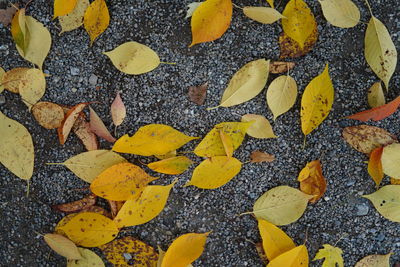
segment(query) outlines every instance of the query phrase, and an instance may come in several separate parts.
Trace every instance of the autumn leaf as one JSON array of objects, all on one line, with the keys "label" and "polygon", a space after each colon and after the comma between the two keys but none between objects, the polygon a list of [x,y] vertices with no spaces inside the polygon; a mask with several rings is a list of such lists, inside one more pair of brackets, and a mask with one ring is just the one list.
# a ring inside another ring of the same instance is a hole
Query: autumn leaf
[{"label": "autumn leaf", "polygon": [[307,39],[306,39],[303,47],[301,47],[299,43],[293,39],[288,36],[285,32],[282,32],[279,36],[278,40],[280,48],[280,59],[289,58],[297,58],[305,55],[310,52],[316,43],[318,39],[318,32],[317,25],[315,24],[312,32]]},{"label": "autumn leaf", "polygon": [[16,6],[11,6],[5,9],[0,9],[0,23],[3,24],[4,27],[8,27],[8,26],[11,22],[14,15],[17,11]]},{"label": "autumn leaf", "polygon": [[315,160],[308,163],[300,172],[298,178],[299,183],[300,181],[300,187],[301,191],[309,195],[315,196],[309,200],[311,203],[315,203],[322,197],[326,190],[326,185],[327,187],[326,181],[322,173],[321,165],[319,160]]},{"label": "autumn leaf", "polygon": [[187,5],[187,9],[188,9],[186,13],[185,19],[187,19],[191,17],[192,17],[192,16],[194,12],[202,3],[203,2],[192,2]]},{"label": "autumn leaf", "polygon": [[279,116],[283,114],[289,110],[295,104],[297,97],[298,92],[297,89],[297,84],[295,80],[291,76],[287,75],[282,75],[273,80],[269,86],[267,92],[266,97],[268,105],[272,112],[274,116],[274,121]]},{"label": "autumn leaf", "polygon": [[90,130],[98,136],[112,143],[116,141],[116,140],[111,134],[106,127],[101,119],[95,111],[89,106],[90,114]]},{"label": "autumn leaf", "polygon": [[271,24],[277,21],[282,18],[283,18],[282,14],[273,8],[263,7],[255,7],[247,6],[243,8],[243,13],[249,18],[261,23],[266,24]]},{"label": "autumn leaf", "polygon": [[62,122],[64,118],[64,112],[62,107],[57,104],[50,102],[38,102],[33,106],[31,110],[32,114],[37,122],[43,127],[47,129],[54,129],[60,127]]},{"label": "autumn leaf", "polygon": [[210,232],[201,234],[199,233],[190,233],[182,235],[175,239],[169,247],[165,254],[162,262],[161,267],[186,267],[194,261],[199,257],[200,257],[204,249],[207,237]]},{"label": "autumn leaf", "polygon": [[226,156],[215,156],[210,158],[206,159],[197,166],[193,172],[191,180],[186,183],[185,186],[193,185],[199,188],[206,189],[215,189],[224,185],[240,172],[241,166],[241,162],[235,158]]},{"label": "autumn leaf", "polygon": [[78,212],[86,209],[94,205],[95,205],[97,197],[93,194],[91,194],[79,200],[67,203],[55,205],[52,206],[53,209],[62,212],[69,213]]},{"label": "autumn leaf", "polygon": [[89,35],[90,39],[90,45],[92,45],[96,38],[106,30],[109,24],[110,18],[108,9],[105,0],[94,0],[86,10],[84,14],[84,19],[83,23],[85,29]]},{"label": "autumn leaf", "polygon": [[25,8],[22,8],[18,10],[17,11],[13,17],[11,23],[11,34],[15,43],[17,48],[20,48],[25,54],[28,44],[28,37],[25,12]]},{"label": "autumn leaf", "polygon": [[368,172],[374,181],[377,187],[379,186],[381,182],[384,177],[384,173],[382,167],[381,158],[383,150],[383,147],[379,147],[377,148],[376,148],[371,152],[368,164]]},{"label": "autumn leaf", "polygon": [[147,166],[151,169],[157,172],[166,174],[175,175],[181,174],[186,171],[193,162],[188,158],[184,156],[179,156],[175,157],[172,157],[158,161],[150,163]]},{"label": "autumn leaf", "polygon": [[81,103],[76,105],[69,109],[69,110],[66,114],[63,121],[62,121],[61,125],[58,129],[58,134],[59,140],[61,145],[65,144],[66,141],[71,130],[75,123],[75,122],[80,114],[80,112],[90,103]]},{"label": "autumn leaf", "polygon": [[159,155],[153,155],[157,158],[161,160],[170,158],[178,156],[177,155],[177,151],[175,150],[171,151],[166,153],[167,154]]},{"label": "autumn leaf", "polygon": [[226,156],[231,157],[233,156],[234,148],[234,146],[231,137],[225,133],[222,129],[219,130],[221,141],[222,142],[226,155]]},{"label": "autumn leaf", "polygon": [[279,74],[287,72],[292,69],[293,69],[296,63],[294,62],[275,61],[272,61],[271,60],[269,69],[270,73],[277,74]]},{"label": "autumn leaf", "polygon": [[322,267],[344,267],[344,262],[342,256],[343,251],[340,248],[332,246],[328,244],[324,244],[322,249],[319,249],[316,255],[313,260],[313,261],[317,260],[324,259],[323,264],[322,262]]},{"label": "autumn leaf", "polygon": [[263,139],[266,138],[277,138],[277,137],[274,133],[272,127],[269,122],[264,116],[255,114],[246,114],[242,116],[241,121],[244,122],[253,122],[248,128],[246,132],[246,133],[252,137],[257,138]]},{"label": "autumn leaf", "polygon": [[390,184],[395,185],[400,185],[400,179],[396,179],[391,177],[390,180]]},{"label": "autumn leaf", "polygon": [[197,137],[188,136],[167,125],[159,124],[151,124],[140,127],[138,131],[131,137],[126,134],[117,140],[111,150],[122,153],[127,153],[145,156],[162,155],[179,148],[191,140],[198,139]]},{"label": "autumn leaf", "polygon": [[67,263],[67,267],[89,267],[87,266],[96,267],[103,267],[105,266],[101,258],[95,253],[88,249],[78,247],[78,249],[81,255],[82,255],[82,259],[76,260],[68,260]]},{"label": "autumn leaf", "polygon": [[130,163],[118,163],[106,169],[93,180],[90,186],[91,191],[98,196],[109,200],[120,201],[131,199],[137,199],[140,195],[148,183],[157,179],[148,175],[142,168]]},{"label": "autumn leaf", "polygon": [[249,161],[252,163],[269,162],[271,162],[275,160],[275,156],[258,150],[257,151],[253,151],[250,155],[251,160]]},{"label": "autumn leaf", "polygon": [[114,100],[111,105],[110,110],[111,108],[111,114],[113,122],[115,126],[118,126],[122,124],[126,116],[126,109],[119,92],[117,92],[117,94]]},{"label": "autumn leaf", "polygon": [[193,13],[191,21],[192,41],[190,47],[196,44],[213,41],[221,37],[226,31],[228,29],[231,22],[233,6],[231,0],[206,0],[201,4],[197,7]]},{"label": "autumn leaf", "polygon": [[98,142],[96,135],[92,132],[90,125],[86,120],[84,114],[81,112],[75,122],[73,126],[72,130],[77,136],[81,141],[85,147],[88,151],[94,150],[98,150],[99,147]]},{"label": "autumn leaf", "polygon": [[371,108],[373,108],[381,106],[385,104],[385,98],[382,86],[381,87],[381,82],[375,82],[368,91],[368,103]]},{"label": "autumn leaf", "polygon": [[344,28],[350,28],[355,26],[359,23],[360,17],[360,12],[357,6],[350,0],[319,0],[324,16],[328,22],[337,27]]},{"label": "autumn leaf", "polygon": [[387,104],[363,111],[347,117],[345,118],[357,120],[365,122],[369,120],[378,121],[384,119],[393,114],[397,110],[400,105],[400,96],[399,96]]},{"label": "autumn leaf", "polygon": [[329,75],[328,64],[327,64],[323,72],[318,76],[313,79],[307,86],[304,91],[301,102],[301,109],[300,113],[301,119],[301,124],[302,130],[304,135],[307,135],[320,125],[323,121],[328,115],[332,107],[334,99],[334,89]]},{"label": "autumn leaf", "polygon": [[271,7],[274,8],[274,0],[266,0]]},{"label": "autumn leaf", "polygon": [[82,25],[83,25],[83,20],[86,9],[88,8],[90,4],[89,0],[77,0],[77,1],[76,5],[72,12],[68,13],[68,14],[63,16],[59,16],[58,18],[61,28],[60,36],[63,32],[71,31],[78,28]]},{"label": "autumn leaf", "polygon": [[149,72],[153,70],[159,66],[160,62],[159,55],[158,57],[157,53],[147,46],[136,42],[131,41],[123,44],[111,51],[103,52],[103,54],[109,57],[115,67],[119,70],[124,73],[133,75],[137,75]]},{"label": "autumn leaf", "polygon": [[54,14],[53,19],[60,16],[64,16],[73,11],[77,4],[78,0],[54,0]]},{"label": "autumn leaf", "polygon": [[57,234],[45,234],[44,237],[45,242],[49,245],[50,248],[60,255],[68,259],[70,259],[77,260],[82,258],[82,256],[79,251],[77,247],[72,241],[65,237],[61,235]]},{"label": "autumn leaf", "polygon": [[390,254],[382,255],[370,255],[365,257],[356,263],[355,267],[390,267],[390,257],[392,253],[388,253]]},{"label": "autumn leaf", "polygon": [[190,86],[188,91],[188,95],[190,100],[198,105],[203,105],[206,97],[208,85],[208,82],[205,83],[199,86]]},{"label": "autumn leaf", "polygon": [[363,197],[369,199],[380,214],[387,219],[394,222],[400,222],[400,215],[399,211],[400,207],[400,185],[386,185],[381,188],[377,191],[371,194],[367,195],[363,195]]},{"label": "autumn leaf", "polygon": [[392,134],[381,128],[373,126],[365,125],[360,125],[356,126],[345,127],[343,130],[343,137],[347,143],[349,143],[352,147],[358,151],[363,153],[370,154],[375,148],[391,144],[398,141],[397,140],[396,136]]},{"label": "autumn leaf", "polygon": [[381,157],[382,169],[385,174],[392,177],[396,179],[400,179],[400,144],[398,143],[395,143],[388,145],[383,148],[382,156]]},{"label": "autumn leaf", "polygon": [[269,263],[266,267],[276,267],[291,266],[295,267],[296,266],[308,266],[309,262],[309,258],[307,249],[304,245],[300,245],[276,257],[271,261]]}]

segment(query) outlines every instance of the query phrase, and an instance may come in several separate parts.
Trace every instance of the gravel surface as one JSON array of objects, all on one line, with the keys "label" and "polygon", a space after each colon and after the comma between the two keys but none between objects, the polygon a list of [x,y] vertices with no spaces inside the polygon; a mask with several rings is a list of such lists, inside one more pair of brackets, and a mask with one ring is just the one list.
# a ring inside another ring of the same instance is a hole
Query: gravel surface
[{"label": "gravel surface", "polygon": [[[328,61],[335,90],[335,100],[331,113],[321,126],[307,137],[307,148],[302,149],[303,137],[299,123],[300,97],[292,109],[272,124],[278,138],[262,140],[246,137],[241,147],[235,152],[235,156],[243,162],[247,161],[251,152],[258,149],[274,154],[277,159],[273,163],[244,164],[241,172],[228,184],[216,190],[203,190],[193,187],[181,187],[190,177],[193,168],[179,177],[179,182],[172,192],[166,208],[157,218],[146,224],[125,229],[120,236],[131,235],[155,247],[159,245],[165,250],[173,239],[184,233],[212,231],[203,254],[193,266],[263,266],[252,243],[260,241],[256,221],[249,215],[238,217],[237,214],[250,210],[256,199],[266,191],[278,185],[298,186],[297,175],[309,160],[321,159],[328,187],[323,199],[308,208],[300,220],[282,228],[299,244],[306,242],[311,260],[323,243],[336,244],[343,249],[346,266],[352,266],[365,255],[393,253],[391,263],[400,262],[400,229],[398,223],[391,222],[379,215],[369,201],[359,196],[375,191],[374,183],[368,175],[365,162],[367,157],[348,146],[341,137],[342,127],[359,124],[343,117],[368,108],[367,101],[367,89],[378,80],[364,60],[363,46],[366,23],[361,23],[352,29],[342,29],[331,26],[324,18],[318,2],[307,0],[317,19],[320,36],[315,48],[306,56],[294,60],[297,64],[291,74],[298,83],[300,96],[311,79],[320,73]],[[265,26],[247,18],[235,7],[231,26],[222,38],[214,42],[188,47],[191,41],[189,21],[184,19],[187,5],[191,0],[108,1],[111,18],[110,26],[90,48],[88,36],[83,28],[59,36],[59,23],[52,20],[52,1],[34,0],[26,11],[45,25],[51,32],[53,44],[43,67],[49,74],[46,93],[42,100],[68,105],[89,101],[99,101],[93,106],[111,130],[110,103],[120,89],[127,108],[127,119],[118,130],[119,136],[125,133],[133,133],[141,126],[151,123],[168,124],[189,135],[204,136],[215,124],[225,121],[238,121],[241,115],[248,113],[262,114],[272,122],[272,114],[266,106],[265,91],[249,102],[233,107],[206,111],[205,107],[216,106],[230,78],[243,64],[258,58],[279,59],[278,35],[281,31],[280,23]],[[62,266],[66,261],[51,251],[38,234],[51,232],[63,215],[51,210],[50,205],[76,200],[88,193],[79,189],[89,186],[61,165],[46,165],[47,162],[61,162],[85,150],[77,138],[71,136],[64,146],[59,145],[56,132],[40,128],[17,95],[5,91],[0,97],[0,110],[8,116],[24,124],[32,134],[35,147],[35,170],[32,178],[29,198],[25,196],[26,182],[19,179],[0,165],[0,201],[1,223],[0,250],[1,266]],[[162,64],[152,72],[138,76],[130,76],[119,72],[101,52],[110,50],[123,43],[132,40],[148,45],[158,53],[162,61],[178,63],[174,65]],[[370,3],[375,14],[387,27],[398,50],[400,50],[400,11],[397,0],[377,0]],[[0,65],[6,70],[31,65],[20,57],[11,38],[9,30],[0,25]],[[188,86],[201,84],[207,81],[210,85],[204,106],[197,106],[187,99]],[[383,121],[369,124],[384,128],[398,136],[400,131],[399,111]],[[387,99],[392,100],[400,93],[400,75],[398,67],[392,79]],[[367,22],[371,18],[363,0],[354,0],[361,10],[362,21]],[[239,6],[265,4],[264,0],[233,1]],[[174,176],[161,175],[158,184],[169,184]],[[192,150],[197,142],[192,142],[183,150]],[[111,148],[111,143],[101,142],[101,148]],[[282,1],[277,8],[281,11],[286,1]],[[312,262],[310,266],[321,266],[320,262]],[[134,163],[137,157],[128,157]],[[193,156],[197,164],[201,160]]]}]

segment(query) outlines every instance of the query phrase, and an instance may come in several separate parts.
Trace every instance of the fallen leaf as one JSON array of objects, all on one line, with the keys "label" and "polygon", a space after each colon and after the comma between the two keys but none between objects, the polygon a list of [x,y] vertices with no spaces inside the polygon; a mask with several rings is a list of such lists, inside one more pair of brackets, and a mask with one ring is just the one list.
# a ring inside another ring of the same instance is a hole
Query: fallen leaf
[{"label": "fallen leaf", "polygon": [[181,174],[186,171],[193,162],[188,158],[185,156],[175,156],[177,157],[172,157],[158,161],[150,163],[147,166],[154,171],[161,173],[173,175],[176,175]]},{"label": "fallen leaf", "polygon": [[345,118],[357,120],[365,122],[369,120],[378,121],[383,119],[391,115],[395,112],[396,112],[398,108],[400,105],[400,96],[399,96],[390,102],[381,106],[377,107],[357,113],[353,115],[347,117]]},{"label": "fallen leaf", "polygon": [[243,13],[249,18],[261,23],[266,24],[271,24],[277,21],[282,18],[283,18],[282,14],[273,8],[263,7],[255,7],[247,6],[243,8]]},{"label": "fallen leaf", "polygon": [[3,24],[4,27],[8,27],[8,26],[11,22],[13,17],[17,10],[14,6],[12,6],[5,9],[0,9],[0,23]]},{"label": "fallen leaf", "polygon": [[253,213],[257,219],[263,219],[268,221],[276,225],[286,225],[296,221],[302,216],[307,206],[308,201],[314,197],[306,194],[297,189],[287,186],[278,186],[266,192],[259,198],[258,198],[253,207]]},{"label": "fallen leaf", "polygon": [[156,52],[147,46],[136,42],[131,41],[123,44],[111,51],[103,52],[103,54],[109,57],[115,67],[119,70],[124,73],[133,75],[137,75],[149,72],[153,70],[159,66],[160,62],[159,57]]},{"label": "fallen leaf", "polygon": [[382,167],[381,158],[383,150],[383,147],[379,147],[377,148],[376,148],[371,152],[368,164],[368,172],[374,181],[377,187],[379,186],[381,182],[384,177],[384,173]]},{"label": "fallen leaf", "polygon": [[67,203],[55,205],[52,206],[53,209],[61,212],[68,213],[78,212],[88,208],[94,205],[95,205],[97,197],[93,194],[91,194],[79,200]]},{"label": "fallen leaf", "polygon": [[106,127],[101,119],[95,111],[89,106],[90,114],[90,130],[98,136],[108,141],[109,142],[114,143],[116,140],[111,134]]},{"label": "fallen leaf", "polygon": [[112,218],[111,214],[108,211],[101,207],[94,205],[95,206],[91,206],[82,210],[82,212],[92,212],[97,213],[106,217],[111,218]]},{"label": "fallen leaf", "polygon": [[76,105],[69,109],[64,118],[62,122],[60,127],[57,129],[58,133],[59,140],[61,145],[65,144],[66,141],[71,130],[75,123],[75,122],[80,115],[80,112],[90,103],[81,103]]},{"label": "fallen leaf", "polygon": [[368,103],[371,108],[373,108],[381,106],[385,104],[385,98],[381,84],[381,82],[375,82],[368,91]]},{"label": "fallen leaf", "polygon": [[255,114],[246,114],[241,117],[241,121],[244,122],[253,122],[248,128],[246,132],[246,133],[252,137],[257,138],[263,139],[268,138],[277,138],[277,137],[274,133],[272,127],[269,122],[264,116]]},{"label": "fallen leaf", "polygon": [[274,8],[274,0],[266,0],[271,7]]},{"label": "fallen leaf", "polygon": [[221,137],[220,131],[229,136],[231,140],[233,145],[233,149],[236,150],[242,143],[248,128],[253,122],[224,122],[216,125],[214,127],[203,139],[195,148],[194,153],[198,156],[202,157],[225,156],[226,154],[225,148],[222,142]]},{"label": "fallen leaf", "polygon": [[324,16],[328,22],[337,27],[344,28],[350,28],[355,26],[359,23],[360,19],[360,12],[357,6],[350,0],[319,0]]},{"label": "fallen leaf", "polygon": [[101,258],[96,254],[90,250],[88,249],[82,248],[78,248],[79,251],[82,256],[82,259],[76,260],[68,260],[67,263],[67,267],[103,267],[105,266]]},{"label": "fallen leaf", "polygon": [[369,199],[380,214],[387,219],[394,222],[400,222],[400,212],[399,214],[400,206],[400,185],[386,185],[381,188],[377,191],[371,194],[367,195],[363,195],[363,197]]},{"label": "fallen leaf", "polygon": [[303,56],[310,52],[314,46],[318,39],[318,34],[317,25],[315,25],[315,27],[312,32],[306,40],[304,44],[304,47],[300,47],[299,43],[295,41],[295,40],[291,38],[284,32],[282,32],[279,36],[278,40],[280,48],[280,59],[289,58],[295,58]]},{"label": "fallen leaf", "polygon": [[81,112],[74,124],[72,129],[75,134],[76,134],[83,144],[88,151],[94,150],[98,150],[98,143],[96,135],[92,132],[90,125],[86,120],[84,114]]},{"label": "fallen leaf", "polygon": [[53,19],[60,16],[64,16],[72,12],[75,8],[77,4],[78,0],[54,0],[54,14]]},{"label": "fallen leaf", "polygon": [[153,155],[157,158],[161,160],[166,159],[177,156],[177,151],[175,150],[171,151],[166,153],[167,154],[159,155]]},{"label": "fallen leaf", "polygon": [[25,53],[28,46],[28,32],[25,13],[25,8],[19,8],[21,9],[17,10],[11,21],[11,34],[15,43],[17,48],[20,48]]},{"label": "fallen leaf", "polygon": [[77,176],[86,182],[90,183],[98,176],[104,171],[110,167],[117,164],[126,162],[128,161],[118,154],[112,151],[106,150],[94,150],[92,151],[84,152],[74,156],[70,158],[63,163],[61,163],[73,172]]},{"label": "fallen leaf", "polygon": [[282,20],[282,26],[283,30],[287,35],[298,43],[301,49],[303,49],[306,41],[315,29],[317,25],[314,16],[306,3],[302,0],[290,0],[287,4],[282,14],[284,17]]},{"label": "fallen leaf", "polygon": [[308,195],[313,195],[313,198],[309,200],[311,203],[315,203],[322,197],[326,190],[326,185],[327,187],[326,181],[322,173],[321,165],[319,160],[315,160],[308,163],[300,172],[298,178],[299,183],[300,181],[300,190]]},{"label": "fallen leaf", "polygon": [[365,257],[356,263],[355,267],[390,267],[390,257],[392,253],[388,253],[390,254],[382,255],[370,255]]},{"label": "fallen leaf", "polygon": [[90,247],[97,247],[101,245],[105,244],[113,240],[117,235],[119,231],[115,223],[110,219],[102,215],[96,213],[90,212],[81,212],[72,217],[72,218],[58,229],[62,230],[65,233],[67,237],[77,245],[81,246]]},{"label": "fallen leaf", "polygon": [[130,262],[132,262],[135,267],[155,267],[158,259],[158,255],[154,248],[141,241],[130,236],[127,236],[120,239],[115,240],[99,247],[103,252],[108,261],[115,266],[127,266],[127,261],[124,255],[128,255],[131,257]]},{"label": "fallen leaf", "polygon": [[58,17],[61,28],[60,36],[63,32],[71,31],[78,28],[82,25],[83,25],[83,18],[86,10],[89,6],[90,4],[89,0],[77,0],[76,6],[75,7],[72,12],[68,13],[67,15],[61,16]]},{"label": "fallen leaf", "polygon": [[177,267],[186,267],[194,261],[199,257],[200,257],[204,249],[205,243],[206,245],[206,240],[210,232],[205,233],[190,233],[182,235],[175,239],[169,247],[165,254],[162,262],[161,267],[168,267],[172,266]]},{"label": "fallen leaf", "polygon": [[191,2],[193,3],[189,3],[187,6],[188,9],[186,14],[185,19],[187,19],[191,17],[192,17],[192,16],[194,12],[198,7],[198,6],[202,4],[202,2]]},{"label": "fallen leaf", "polygon": [[185,186],[189,186],[192,185],[204,189],[215,189],[221,187],[227,183],[235,176],[240,172],[241,166],[241,162],[237,159],[232,157],[224,156],[214,156],[206,159],[202,162],[194,169],[191,180],[186,183]]},{"label": "fallen leaf", "polygon": [[319,249],[315,257],[314,257],[313,261],[321,259],[325,259],[324,260],[322,264],[322,267],[344,267],[344,262],[342,256],[343,251],[340,248],[332,246],[328,244],[324,244],[322,249]]},{"label": "fallen leaf", "polygon": [[400,179],[400,144],[398,143],[395,143],[388,145],[383,148],[382,156],[381,157],[382,169],[385,174],[392,177],[396,179]]},{"label": "fallen leaf", "polygon": [[170,191],[177,181],[176,179],[174,182],[169,185],[165,186],[153,185],[147,186],[143,191],[138,199],[131,200],[131,199],[126,201],[117,215],[114,219],[114,221],[119,228],[133,226],[143,224],[150,221],[156,217],[164,208],[167,202],[170,192]]},{"label": "fallen leaf", "polygon": [[400,185],[400,179],[390,178],[390,183],[393,185]]},{"label": "fallen leaf", "polygon": [[268,78],[269,70],[269,60],[262,59],[258,59],[250,62],[245,65],[239,70],[234,74],[229,83],[223,94],[219,107],[228,107],[240,104],[245,102],[253,98],[259,94],[265,86]]},{"label": "fallen leaf", "polygon": [[162,155],[179,148],[191,140],[198,139],[197,137],[188,136],[167,125],[159,124],[151,124],[140,127],[138,131],[130,138],[127,134],[118,139],[111,150],[122,153],[127,153],[145,156]]},{"label": "fallen leaf", "polygon": [[277,74],[287,72],[292,69],[293,69],[296,63],[294,62],[275,61],[274,61],[273,61],[269,63],[271,64],[270,65],[269,69],[270,73]]},{"label": "fallen leaf", "polygon": [[308,266],[309,262],[309,258],[307,249],[304,245],[300,245],[278,256],[268,263],[267,267],[276,267],[289,266],[293,267],[298,266]]},{"label": "fallen leaf", "polygon": [[296,247],[291,238],[283,231],[279,228],[271,223],[267,221],[262,219],[258,219],[258,226],[262,239],[262,243],[264,251],[269,261],[271,261],[278,256]]},{"label": "fallen leaf", "polygon": [[296,101],[298,92],[297,87],[296,81],[292,77],[288,75],[282,75],[273,80],[269,86],[266,94],[266,98],[268,105],[272,112],[274,116],[274,121],[279,116],[283,114],[293,107]]},{"label": "fallen leaf", "polygon": [[21,179],[28,180],[32,177],[34,165],[34,148],[32,138],[27,129],[20,123],[7,117],[0,111],[0,130],[1,134],[0,151],[0,163],[4,165],[10,171]]},{"label": "fallen leaf", "polygon": [[90,45],[92,45],[96,38],[106,30],[109,24],[110,20],[109,12],[105,0],[94,0],[85,11],[83,24],[85,29],[89,35],[90,39]]},{"label": "fallen leaf", "polygon": [[219,130],[221,141],[222,142],[226,155],[226,156],[231,157],[233,156],[234,148],[234,146],[231,137],[225,133],[222,129]]},{"label": "fallen leaf", "polygon": [[72,241],[65,237],[61,235],[57,234],[45,234],[44,237],[45,242],[49,245],[50,248],[60,255],[68,259],[75,260],[81,259],[82,257],[77,247]]},{"label": "fallen leaf", "polygon": [[370,154],[375,148],[391,144],[398,141],[397,140],[396,136],[392,134],[381,128],[373,126],[365,125],[360,125],[356,126],[352,126],[344,128],[342,133],[345,140],[351,146],[358,151],[363,153]]},{"label": "fallen leaf", "polygon": [[117,92],[117,94],[114,100],[111,105],[110,110],[111,108],[111,114],[113,122],[115,126],[118,126],[122,124],[126,116],[126,109],[119,92]]},{"label": "fallen leaf", "polygon": [[43,127],[47,129],[54,129],[60,127],[63,119],[64,119],[64,112],[62,107],[57,104],[50,102],[38,102],[33,106],[31,110],[32,114],[37,122]]},{"label": "fallen leaf", "polygon": [[108,203],[110,208],[110,212],[113,219],[116,217],[123,204],[126,202],[124,201],[119,201],[107,200]]},{"label": "fallen leaf", "polygon": [[264,265],[266,266],[268,262],[268,259],[263,248],[262,242],[257,242],[259,243],[255,243],[255,247],[257,251],[257,253],[261,260]]},{"label": "fallen leaf", "polygon": [[271,162],[275,160],[275,156],[258,150],[257,151],[253,151],[250,156],[251,160],[249,161],[252,163],[269,162]]},{"label": "fallen leaf", "polygon": [[190,86],[189,88],[188,95],[190,100],[198,105],[203,105],[206,97],[208,85],[208,82],[205,83],[199,86]]},{"label": "fallen leaf", "polygon": [[8,71],[3,74],[3,79],[2,83],[5,89],[13,93],[19,93],[19,87],[22,86],[22,81],[26,81],[24,83],[25,86],[30,85],[29,81],[29,77],[26,77],[27,72],[30,68],[15,68]]},{"label": "fallen leaf", "polygon": [[93,180],[90,186],[91,191],[98,196],[109,200],[120,201],[124,201],[130,199],[137,199],[149,182],[153,181],[158,178],[150,177],[142,168],[130,163],[118,163],[106,169]]},{"label": "fallen leaf", "polygon": [[213,41],[221,37],[226,31],[228,29],[231,22],[233,8],[231,0],[206,0],[197,7],[193,13],[191,21],[192,41],[190,47],[196,44],[200,43]]},{"label": "fallen leaf", "polygon": [[397,62],[397,52],[393,42],[391,38],[390,34],[385,26],[380,20],[373,16],[372,16],[368,24],[365,35],[365,58],[367,62],[376,75],[383,81],[387,90],[389,90],[389,82],[395,70]]},{"label": "fallen leaf", "polygon": [[307,135],[320,125],[323,121],[328,115],[332,107],[334,99],[334,90],[332,82],[329,75],[328,63],[323,72],[312,80],[307,86],[304,91],[301,102],[301,109],[300,113],[302,130],[304,135]]}]

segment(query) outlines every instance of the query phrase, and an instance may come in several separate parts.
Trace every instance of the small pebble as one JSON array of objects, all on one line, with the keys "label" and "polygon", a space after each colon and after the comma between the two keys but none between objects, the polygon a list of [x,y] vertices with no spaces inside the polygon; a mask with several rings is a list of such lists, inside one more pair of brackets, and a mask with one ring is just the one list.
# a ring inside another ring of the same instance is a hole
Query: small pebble
[{"label": "small pebble", "polygon": [[70,73],[75,76],[78,75],[79,75],[80,71],[79,68],[73,67],[70,68]]},{"label": "small pebble", "polygon": [[330,199],[330,197],[326,197],[328,196],[324,197],[325,202],[326,201],[329,201]]},{"label": "small pebble", "polygon": [[91,75],[89,78],[89,84],[94,85],[96,85],[98,80],[98,77],[96,75],[92,74]]},{"label": "small pebble", "polygon": [[77,93],[77,88],[72,88],[71,91],[75,93],[76,91]]},{"label": "small pebble", "polygon": [[379,242],[383,241],[385,239],[385,235],[382,233],[378,234],[378,236],[374,239],[377,240]]},{"label": "small pebble", "polygon": [[356,215],[359,216],[363,216],[367,215],[369,211],[369,207],[365,204],[364,203],[356,205]]},{"label": "small pebble", "polygon": [[0,105],[2,105],[6,103],[6,99],[4,95],[0,95]]}]

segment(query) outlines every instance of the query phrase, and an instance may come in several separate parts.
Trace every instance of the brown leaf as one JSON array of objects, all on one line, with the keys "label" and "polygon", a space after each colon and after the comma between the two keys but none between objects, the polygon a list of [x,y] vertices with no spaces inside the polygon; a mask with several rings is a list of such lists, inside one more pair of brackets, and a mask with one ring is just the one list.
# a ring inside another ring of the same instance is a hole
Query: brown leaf
[{"label": "brown leaf", "polygon": [[295,62],[274,61],[273,61],[270,62],[270,67],[269,69],[270,73],[276,74],[285,73],[294,68],[295,64]]},{"label": "brown leaf", "polygon": [[79,200],[68,203],[61,204],[57,205],[53,205],[52,208],[58,211],[68,213],[78,212],[87,209],[95,204],[97,197],[93,194],[91,194]]},{"label": "brown leaf", "polygon": [[257,151],[253,151],[250,156],[251,160],[249,161],[252,163],[269,162],[271,162],[275,160],[275,156],[258,150]]},{"label": "brown leaf", "polygon": [[301,49],[298,43],[283,32],[281,34],[279,37],[280,54],[280,58],[282,59],[287,58],[295,58],[300,57],[305,55],[312,50],[313,46],[317,42],[318,38],[318,33],[317,29],[315,29],[305,42],[303,50],[302,47]]},{"label": "brown leaf", "polygon": [[268,259],[265,252],[263,248],[262,242],[259,242],[255,244],[256,250],[258,254],[264,265],[266,265],[268,263]]},{"label": "brown leaf", "polygon": [[309,200],[311,203],[315,203],[322,197],[326,190],[326,185],[327,187],[326,181],[322,173],[321,165],[319,160],[315,160],[308,163],[300,172],[298,178],[299,183],[300,181],[300,190],[305,193],[309,195],[314,195],[314,197]]},{"label": "brown leaf", "polygon": [[[12,19],[14,15],[17,10],[14,6],[12,6],[5,9],[0,9],[0,23],[4,25],[4,27],[6,27],[10,24]],[[18,5],[15,6],[18,7]]]},{"label": "brown leaf", "polygon": [[198,105],[203,105],[206,97],[208,85],[208,82],[205,83],[199,86],[190,86],[189,88],[188,95],[190,100]]},{"label": "brown leaf", "polygon": [[126,201],[119,201],[107,200],[109,204],[111,212],[112,219],[113,217],[114,219],[117,215],[119,211],[125,202]]},{"label": "brown leaf", "polygon": [[98,143],[96,135],[91,131],[90,124],[87,122],[83,113],[80,113],[73,126],[73,131],[78,137],[82,142],[87,150],[89,151],[98,149]]},{"label": "brown leaf", "polygon": [[111,214],[108,211],[101,207],[94,205],[82,210],[82,212],[92,212],[100,214],[105,216],[109,218],[112,218]]},{"label": "brown leaf", "polygon": [[396,112],[398,108],[400,105],[400,96],[397,97],[397,98],[390,102],[381,106],[377,107],[357,113],[347,117],[345,118],[357,120],[365,122],[369,120],[378,121],[383,119],[391,115],[395,112]]},{"label": "brown leaf", "polygon": [[90,112],[90,130],[98,136],[108,141],[109,142],[114,143],[116,140],[111,134],[106,127],[101,119],[95,111],[90,107],[89,106]]},{"label": "brown leaf", "polygon": [[343,137],[347,143],[348,143],[355,149],[360,152],[368,154],[372,152],[372,150],[378,147],[390,144],[396,142],[398,142],[396,137],[390,133],[383,129],[378,127],[366,125],[360,125],[358,126],[353,126],[347,127],[343,129]]},{"label": "brown leaf", "polygon": [[58,129],[58,135],[60,143],[61,144],[63,145],[66,141],[71,130],[80,114],[80,112],[90,103],[81,103],[74,106],[68,110],[61,125]]}]

